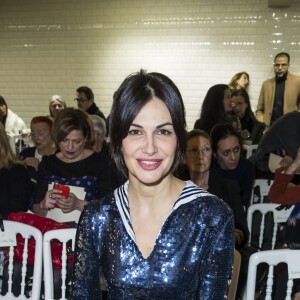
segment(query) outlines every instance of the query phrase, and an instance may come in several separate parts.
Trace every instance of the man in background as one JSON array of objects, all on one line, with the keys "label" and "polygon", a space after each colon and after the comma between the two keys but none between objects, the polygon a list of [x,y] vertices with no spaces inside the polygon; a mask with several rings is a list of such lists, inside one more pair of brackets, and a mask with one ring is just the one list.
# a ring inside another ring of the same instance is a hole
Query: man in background
[{"label": "man in background", "polygon": [[89,87],[85,86],[82,86],[76,89],[76,98],[73,100],[77,102],[77,104],[78,108],[85,111],[90,115],[96,115],[104,119],[105,121],[105,117],[104,115],[96,105],[94,101],[94,96],[93,92]]},{"label": "man in background", "polygon": [[275,56],[274,61],[274,69],[275,77],[274,77],[263,82],[259,98],[256,112],[256,116],[258,120],[265,123],[267,128],[272,125],[272,123],[284,114],[293,111],[297,110],[297,100],[300,94],[300,77],[295,75],[291,74],[288,70],[290,63],[290,57],[288,53],[284,52],[280,52]]}]

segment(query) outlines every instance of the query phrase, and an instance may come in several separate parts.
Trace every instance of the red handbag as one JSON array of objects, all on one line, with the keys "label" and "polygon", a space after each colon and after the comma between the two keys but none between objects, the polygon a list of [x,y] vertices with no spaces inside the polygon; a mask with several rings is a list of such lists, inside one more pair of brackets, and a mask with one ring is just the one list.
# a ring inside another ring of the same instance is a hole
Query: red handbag
[{"label": "red handbag", "polygon": [[[48,231],[58,229],[63,229],[70,228],[70,226],[66,224],[60,223],[52,219],[44,217],[39,216],[35,214],[29,213],[10,213],[8,216],[8,220],[14,221],[30,225],[40,230],[43,234]],[[61,257],[62,253],[62,244],[58,241],[53,240],[51,244],[52,259],[53,269],[61,269],[62,265]],[[17,245],[14,251],[14,260],[22,262],[23,251],[24,247],[24,239],[19,233],[17,236]],[[34,238],[30,238],[28,242],[28,259],[27,261],[28,265],[34,265],[35,246],[35,242]],[[9,257],[8,256],[8,247],[4,252],[5,256]]]}]

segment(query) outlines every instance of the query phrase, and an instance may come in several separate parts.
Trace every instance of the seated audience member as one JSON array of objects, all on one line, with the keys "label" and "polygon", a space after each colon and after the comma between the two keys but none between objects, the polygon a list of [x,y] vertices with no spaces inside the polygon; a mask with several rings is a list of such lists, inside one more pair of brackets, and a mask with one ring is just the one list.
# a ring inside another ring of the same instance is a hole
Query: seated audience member
[{"label": "seated audience member", "polygon": [[257,149],[254,153],[249,159],[255,165],[267,155],[270,153],[275,152],[283,156],[283,164],[287,165],[291,163],[296,157],[298,148],[300,147],[300,97],[297,102],[298,111],[289,112],[285,114],[275,121],[264,134],[258,145]]},{"label": "seated audience member", "polygon": [[212,155],[212,151],[210,137],[206,132],[198,129],[194,129],[187,134],[186,141],[186,151],[184,165],[179,168],[178,177],[184,180],[191,180],[196,184],[211,193],[215,195],[226,202],[232,209],[235,221],[235,243],[237,249],[241,249],[245,244],[247,242],[249,233],[247,225],[246,215],[240,197],[238,184],[234,181],[220,176],[217,172],[211,169]]},{"label": "seated audience member", "polygon": [[[243,254],[243,249],[246,245],[249,237],[249,232],[245,213],[240,196],[240,189],[237,182],[223,177],[211,168],[212,156],[212,152],[210,136],[205,131],[194,129],[187,134],[186,141],[186,148],[185,163],[188,168],[182,168],[183,172],[187,170],[186,175],[183,173],[181,179],[187,180],[190,179],[196,184],[211,193],[217,196],[228,204],[232,209],[235,221],[235,248]],[[246,281],[245,272],[240,272],[239,284],[238,285],[237,293],[239,295]],[[245,269],[244,258],[241,268]]]},{"label": "seated audience member", "polygon": [[243,139],[247,140],[251,140],[252,144],[258,144],[258,143],[262,136],[265,128],[265,124],[261,122],[257,121],[257,120],[251,108],[249,96],[247,92],[244,88],[240,88],[240,89],[233,91],[231,95],[232,99],[233,107],[233,113],[239,118],[241,125],[242,135]]},{"label": "seated audience member", "polygon": [[77,104],[79,109],[80,109],[86,112],[90,115],[97,115],[105,120],[105,116],[104,115],[97,106],[94,101],[94,94],[90,87],[84,86],[82,86],[76,89],[76,97],[74,100]]},{"label": "seated audience member", "polygon": [[[300,243],[300,185],[295,185],[291,184],[291,180],[292,180],[296,173],[300,171],[300,148],[298,148],[297,155],[295,159],[289,166],[281,167],[275,170],[275,174],[274,181],[269,191],[268,196],[271,202],[288,205],[295,205],[294,209],[288,219],[285,232],[285,242],[286,246],[293,247],[293,244],[299,247]],[[277,282],[278,286],[276,290],[276,299],[284,299],[285,297],[286,286],[282,283],[287,281],[287,272],[285,268],[281,273],[278,274]],[[293,292],[295,294],[293,299],[300,300],[300,280],[298,279],[294,281]]]},{"label": "seated audience member", "polygon": [[30,201],[31,189],[30,178],[26,169],[26,167],[15,155],[12,150],[10,146],[9,141],[4,128],[0,122],[0,214],[2,218],[6,219],[10,212],[26,212],[28,208]]},{"label": "seated audience member", "polygon": [[126,179],[118,170],[112,157],[110,152],[109,145],[106,141],[105,139],[106,135],[106,122],[100,117],[96,115],[90,115],[90,117],[92,121],[93,130],[94,134],[94,141],[92,149],[97,153],[103,154],[106,155],[109,161],[109,167],[112,175],[115,179],[113,180],[116,182],[117,186],[121,186],[124,182],[125,184]]},{"label": "seated audience member", "polygon": [[5,100],[1,95],[0,97],[0,120],[3,125],[4,125],[5,129],[6,132],[10,135],[15,135],[20,134],[20,131],[23,130],[27,129],[27,128],[24,121],[15,113],[9,109]]},{"label": "seated audience member", "polygon": [[55,151],[55,147],[51,137],[52,131],[53,121],[49,117],[43,116],[35,116],[31,121],[30,127],[31,129],[31,138],[34,144],[34,147],[29,147],[24,149],[19,155],[19,156],[27,166],[28,171],[31,178],[32,183],[34,187],[37,180],[37,175],[38,167],[44,155],[52,155]]},{"label": "seated audience member", "polygon": [[241,156],[241,150],[243,146],[243,141],[241,135],[229,124],[222,123],[214,126],[211,132],[212,147],[215,159],[213,165],[214,170],[218,172],[222,176],[237,181],[241,190],[241,196],[242,202],[245,208],[249,208],[255,176],[255,169],[253,164],[245,158]]},{"label": "seated audience member", "polygon": [[[54,120],[53,131],[53,139],[57,148],[60,152],[48,156],[44,156],[39,166],[38,177],[34,199],[33,209],[35,213],[42,216],[46,216],[49,210],[57,206],[62,209],[63,214],[76,210],[82,211],[85,204],[89,201],[103,197],[109,192],[113,191],[118,186],[111,173],[109,166],[109,159],[104,155],[96,153],[92,150],[93,140],[93,135],[91,123],[89,116],[82,110],[71,108],[66,108],[58,114]],[[48,184],[58,183],[70,186],[81,187],[85,195],[84,199],[79,199],[74,193],[70,192],[69,196],[66,200],[59,190],[52,188],[48,188]]]},{"label": "seated audience member", "polygon": [[49,103],[49,109],[50,117],[52,118],[56,117],[57,114],[61,111],[67,107],[65,102],[60,95],[53,95],[50,100]]},{"label": "seated audience member", "polygon": [[93,148],[92,148],[95,152],[100,153],[106,154],[110,156],[108,145],[105,139],[107,134],[106,127],[106,123],[104,119],[96,115],[90,115],[90,116],[92,123],[94,135],[94,141]]},{"label": "seated audience member", "polygon": [[[25,164],[18,159],[11,148],[9,140],[2,123],[0,123],[0,217],[6,220],[10,212],[26,212],[30,204],[31,188],[31,182]],[[1,295],[6,295],[8,287],[8,265],[9,261],[7,259],[2,262],[3,271],[2,276],[2,287],[0,284]],[[19,269],[21,273],[22,264],[19,262]],[[15,291],[13,285],[13,294]],[[1,298],[6,299],[6,297],[0,297]],[[15,273],[13,279],[15,279]],[[15,269],[15,262],[14,267]]]},{"label": "seated audience member", "polygon": [[243,88],[246,90],[247,90],[250,83],[250,78],[248,73],[244,71],[237,73],[233,76],[228,85],[230,89],[232,92],[240,89]]},{"label": "seated audience member", "polygon": [[230,124],[235,127],[239,132],[241,128],[239,118],[233,114],[232,109],[232,104],[230,90],[228,85],[222,84],[218,84],[211,87],[208,91],[202,104],[200,118],[195,122],[194,129],[200,129],[210,133],[212,127],[216,124],[225,122]]}]

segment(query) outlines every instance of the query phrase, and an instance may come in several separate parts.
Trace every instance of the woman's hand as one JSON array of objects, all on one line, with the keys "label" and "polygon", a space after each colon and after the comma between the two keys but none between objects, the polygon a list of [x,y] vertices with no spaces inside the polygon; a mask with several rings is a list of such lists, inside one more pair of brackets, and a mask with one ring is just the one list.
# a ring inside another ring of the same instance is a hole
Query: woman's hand
[{"label": "woman's hand", "polygon": [[294,161],[293,162],[288,168],[285,173],[289,175],[293,175],[294,174],[298,171],[300,170],[300,149],[299,147],[297,154],[297,155]]},{"label": "woman's hand", "polygon": [[39,162],[39,160],[33,157],[28,157],[23,160],[26,165],[29,166],[33,167],[36,171],[38,170]]},{"label": "woman's hand", "polygon": [[290,166],[293,162],[293,158],[287,155],[283,157],[279,163],[280,166],[282,167],[286,167]]},{"label": "woman's hand", "polygon": [[45,195],[44,199],[40,202],[40,208],[46,210],[52,209],[56,206],[57,200],[57,196],[61,196],[58,194],[62,192],[61,191],[53,189],[52,190],[48,190]]},{"label": "woman's hand", "polygon": [[294,162],[294,163],[297,167],[299,170],[300,166],[300,149],[299,147],[296,158]]},{"label": "woman's hand", "polygon": [[244,234],[242,230],[235,228],[235,244],[236,244],[240,246],[244,240]]},{"label": "woman's hand", "polygon": [[84,206],[87,202],[78,198],[77,197],[74,193],[70,193],[68,198],[66,198],[62,195],[62,191],[57,189],[52,189],[47,191],[45,197],[40,203],[40,208],[46,210],[52,209],[56,207],[61,209],[63,213],[68,213],[76,209],[77,210],[82,211],[84,207]]},{"label": "woman's hand", "polygon": [[64,213],[68,213],[72,211],[76,208],[76,203],[78,199],[73,193],[70,193],[68,198],[66,198],[62,195],[58,195],[61,197],[57,198],[57,202],[56,206],[61,209]]},{"label": "woman's hand", "polygon": [[84,206],[86,203],[86,201],[80,200],[74,193],[70,193],[68,198],[61,197],[58,199],[57,200],[57,206],[61,208],[64,213],[68,213],[74,210],[77,210],[82,211]]},{"label": "woman's hand", "polygon": [[296,293],[295,293],[292,299],[293,300],[300,300],[300,292]]}]

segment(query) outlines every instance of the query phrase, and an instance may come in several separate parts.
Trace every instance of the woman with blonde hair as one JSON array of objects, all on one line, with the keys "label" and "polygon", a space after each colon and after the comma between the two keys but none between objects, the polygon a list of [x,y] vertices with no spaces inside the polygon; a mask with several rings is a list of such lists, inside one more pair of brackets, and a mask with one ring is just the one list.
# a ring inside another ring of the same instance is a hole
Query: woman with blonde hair
[{"label": "woman with blonde hair", "polygon": [[108,145],[105,139],[107,133],[105,120],[97,115],[89,115],[90,119],[91,119],[94,136],[94,141],[93,148],[92,148],[95,152],[109,155]]},{"label": "woman with blonde hair", "polygon": [[58,113],[67,107],[66,103],[62,98],[60,95],[53,95],[50,100],[49,103],[49,110],[50,116],[51,118],[55,118]]},{"label": "woman with blonde hair", "polygon": [[242,88],[244,88],[246,91],[248,87],[250,82],[250,78],[248,73],[244,71],[237,73],[233,76],[228,85],[231,91],[238,90]]},{"label": "woman with blonde hair", "polygon": [[10,212],[22,212],[27,211],[29,205],[31,192],[31,185],[30,178],[27,171],[25,166],[16,156],[11,148],[4,126],[0,122],[0,196],[0,214],[5,220]]}]

